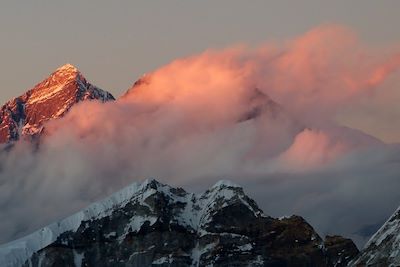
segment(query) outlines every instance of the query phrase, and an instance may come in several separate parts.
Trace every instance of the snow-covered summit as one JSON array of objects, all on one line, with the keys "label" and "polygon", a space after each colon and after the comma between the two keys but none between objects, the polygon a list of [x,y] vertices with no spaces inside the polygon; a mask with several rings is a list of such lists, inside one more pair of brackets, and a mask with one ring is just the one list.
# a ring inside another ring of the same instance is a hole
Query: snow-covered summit
[{"label": "snow-covered summit", "polygon": [[71,71],[78,72],[78,69],[73,65],[69,63],[67,63],[63,65],[56,69],[56,73],[58,71]]},{"label": "snow-covered summit", "polygon": [[48,77],[24,94],[7,102],[0,110],[0,143],[4,143],[17,140],[22,136],[34,136],[40,134],[43,128],[43,124],[50,120],[59,118],[65,115],[72,106],[81,101],[92,99],[98,100],[103,102],[115,99],[110,93],[104,91],[89,83],[77,68],[70,64],[65,64],[57,69]]},{"label": "snow-covered summit", "polygon": [[226,187],[241,188],[241,186],[229,180],[221,180],[214,184],[215,185],[211,188],[221,188]]}]

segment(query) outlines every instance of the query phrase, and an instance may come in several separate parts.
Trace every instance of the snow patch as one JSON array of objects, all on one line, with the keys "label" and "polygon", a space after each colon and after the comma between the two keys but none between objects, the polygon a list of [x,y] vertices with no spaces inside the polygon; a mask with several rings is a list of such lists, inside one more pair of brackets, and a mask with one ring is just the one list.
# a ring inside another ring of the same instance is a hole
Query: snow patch
[{"label": "snow patch", "polygon": [[245,252],[246,251],[251,251],[253,248],[253,246],[249,243],[238,247],[238,250],[241,251]]},{"label": "snow patch", "polygon": [[138,232],[141,228],[146,222],[150,222],[149,223],[151,227],[157,220],[157,218],[155,217],[145,216],[141,216],[135,215],[137,216],[132,217],[130,221],[127,225],[124,232]]},{"label": "snow patch", "polygon": [[[74,263],[75,267],[80,267],[82,266],[82,262],[84,258],[84,253],[79,253],[75,250],[73,250],[74,259]],[[40,264],[39,266],[41,266]]]},{"label": "snow patch", "polygon": [[212,188],[226,187],[241,188],[242,188],[241,186],[232,182],[228,180],[221,180],[217,182]]},{"label": "snow patch", "polygon": [[167,256],[169,257],[163,257],[156,260],[152,262],[152,264],[157,265],[165,264],[169,264],[172,263],[171,260],[171,255]]}]

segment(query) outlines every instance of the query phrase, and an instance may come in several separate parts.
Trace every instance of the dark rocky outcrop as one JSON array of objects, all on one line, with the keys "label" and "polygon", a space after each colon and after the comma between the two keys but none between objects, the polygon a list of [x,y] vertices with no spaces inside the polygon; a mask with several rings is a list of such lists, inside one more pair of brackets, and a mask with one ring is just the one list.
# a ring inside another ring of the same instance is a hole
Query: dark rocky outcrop
[{"label": "dark rocky outcrop", "polygon": [[333,266],[339,267],[346,266],[351,259],[358,255],[359,251],[351,239],[346,238],[339,236],[336,235],[332,236],[326,236],[324,244],[327,258],[329,263]]},{"label": "dark rocky outcrop", "polygon": [[[277,219],[264,215],[255,202],[246,195],[241,187],[227,182],[220,182],[201,195],[190,194],[180,188],[176,189],[152,180],[139,185],[133,185],[65,220],[49,226],[21,242],[29,243],[33,240],[42,245],[32,251],[33,255],[25,261],[24,266],[56,267],[60,266],[242,266],[344,266],[356,254],[356,248],[350,240],[339,237],[328,237],[325,243],[310,225],[302,218],[298,216]],[[9,262],[22,260],[10,257]]]}]

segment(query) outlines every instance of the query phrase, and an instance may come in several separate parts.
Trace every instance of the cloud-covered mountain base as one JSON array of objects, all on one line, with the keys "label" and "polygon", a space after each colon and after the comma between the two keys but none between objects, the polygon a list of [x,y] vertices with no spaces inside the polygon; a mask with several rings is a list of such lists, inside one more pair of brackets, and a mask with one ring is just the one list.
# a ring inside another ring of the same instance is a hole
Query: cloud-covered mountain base
[{"label": "cloud-covered mountain base", "polygon": [[348,30],[335,26],[320,27],[292,40],[277,44],[266,44],[256,48],[237,47],[220,51],[207,51],[202,54],[176,61],[144,76],[119,100],[109,103],[85,102],[75,105],[64,118],[47,123],[38,148],[24,141],[16,143],[11,150],[1,155],[0,192],[0,206],[3,219],[0,224],[0,242],[9,241],[78,210],[95,200],[99,199],[134,181],[154,177],[166,183],[200,191],[216,180],[228,178],[244,186],[251,197],[255,198],[266,214],[277,216],[288,214],[301,214],[322,234],[336,233],[352,237],[360,244],[390,215],[400,202],[397,190],[400,184],[400,151],[398,145],[389,145],[360,131],[340,126],[335,119],[338,113],[350,106],[355,106],[363,99],[374,99],[374,95],[385,92],[388,80],[397,80],[395,74],[399,66],[400,59],[394,48],[372,48],[363,44]]}]

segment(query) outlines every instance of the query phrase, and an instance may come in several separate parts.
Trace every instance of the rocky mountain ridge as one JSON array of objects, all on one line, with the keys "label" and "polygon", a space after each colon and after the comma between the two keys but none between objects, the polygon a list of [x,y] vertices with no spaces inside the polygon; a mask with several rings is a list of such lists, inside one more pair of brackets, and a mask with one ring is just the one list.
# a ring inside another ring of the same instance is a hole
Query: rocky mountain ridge
[{"label": "rocky mountain ridge", "polygon": [[241,187],[226,181],[219,182],[202,194],[191,194],[180,188],[174,188],[160,183],[154,180],[148,180],[141,184],[134,184],[64,220],[44,228],[26,237],[0,247],[0,266],[226,266],[343,266],[359,252],[351,240],[336,236],[326,238],[325,242],[304,219],[298,216],[276,219],[265,215],[253,200],[246,195]]}]

